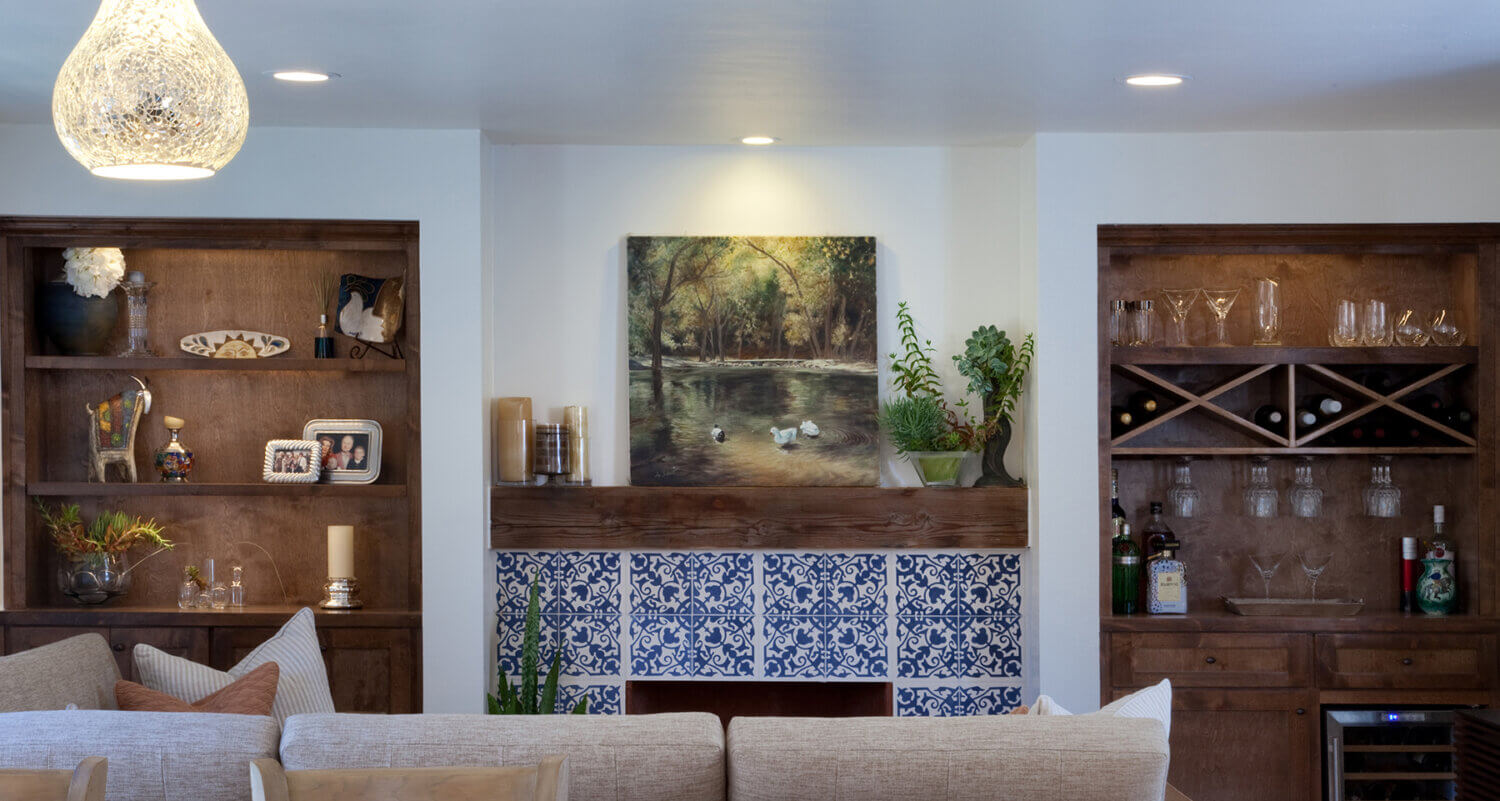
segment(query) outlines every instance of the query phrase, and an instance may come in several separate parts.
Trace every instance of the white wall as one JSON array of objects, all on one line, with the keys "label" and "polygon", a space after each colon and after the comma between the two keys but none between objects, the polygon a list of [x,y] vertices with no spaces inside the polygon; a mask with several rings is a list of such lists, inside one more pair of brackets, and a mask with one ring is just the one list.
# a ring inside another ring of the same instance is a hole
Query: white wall
[{"label": "white wall", "polygon": [[149,184],[96,179],[66,155],[50,126],[0,126],[0,214],[373,219],[416,220],[421,224],[422,426],[428,432],[470,430],[474,436],[427,436],[423,449],[423,644],[424,705],[427,711],[480,711],[488,668],[484,652],[485,611],[486,478],[483,431],[487,337],[482,336],[481,193],[482,136],[476,131],[359,130],[253,128],[239,156],[217,176],[198,182]]},{"label": "white wall", "polygon": [[1173,135],[1044,134],[1036,138],[1038,316],[1042,341],[1037,374],[1040,533],[1034,538],[1038,566],[1041,688],[1072,710],[1096,707],[1099,693],[1097,432],[1096,225],[1148,223],[1300,223],[1451,222],[1500,220],[1500,131],[1461,132],[1405,132]]}]

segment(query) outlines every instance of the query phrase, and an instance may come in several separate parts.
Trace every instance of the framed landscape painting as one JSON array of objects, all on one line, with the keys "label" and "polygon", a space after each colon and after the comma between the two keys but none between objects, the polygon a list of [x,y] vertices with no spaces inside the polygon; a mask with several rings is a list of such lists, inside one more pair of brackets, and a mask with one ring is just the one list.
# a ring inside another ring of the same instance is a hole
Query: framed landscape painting
[{"label": "framed landscape painting", "polygon": [[873,486],[879,483],[876,275],[876,249],[874,237],[723,237],[631,236],[627,240],[631,484],[649,486]]}]

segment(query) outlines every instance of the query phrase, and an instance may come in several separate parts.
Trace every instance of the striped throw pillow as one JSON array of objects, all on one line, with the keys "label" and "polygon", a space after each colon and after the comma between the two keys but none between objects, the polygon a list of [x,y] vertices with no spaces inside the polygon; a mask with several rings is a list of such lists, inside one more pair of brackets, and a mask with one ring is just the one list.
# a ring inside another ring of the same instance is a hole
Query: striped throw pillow
[{"label": "striped throw pillow", "polygon": [[[1171,719],[1171,682],[1164,679],[1157,684],[1137,691],[1118,699],[1103,707],[1098,712],[1086,714],[1133,718],[1151,718],[1159,721],[1170,737]],[[1030,709],[1030,715],[1073,715],[1047,695],[1041,695]]]},{"label": "striped throw pillow", "polygon": [[311,610],[303,607],[273,636],[258,646],[226,673],[167,653],[145,644],[136,644],[133,654],[138,676],[145,687],[193,703],[226,687],[262,665],[274,662],[279,666],[279,676],[272,713],[282,725],[290,715],[308,713],[331,713],[335,711]]}]

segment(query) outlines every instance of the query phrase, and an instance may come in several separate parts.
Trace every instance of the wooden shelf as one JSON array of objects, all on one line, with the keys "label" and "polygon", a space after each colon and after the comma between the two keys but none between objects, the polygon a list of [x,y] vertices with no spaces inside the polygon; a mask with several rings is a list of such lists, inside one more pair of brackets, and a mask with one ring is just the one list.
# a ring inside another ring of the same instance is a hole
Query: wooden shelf
[{"label": "wooden shelf", "polygon": [[1111,347],[1109,358],[1112,364],[1163,365],[1233,365],[1288,364],[1362,365],[1373,364],[1397,365],[1408,364],[1477,364],[1479,355],[1477,346],[1442,347],[1302,347],[1208,346],[1186,347],[1118,347]]},{"label": "wooden shelf", "polygon": [[1180,447],[1126,447],[1112,448],[1109,453],[1114,458],[1140,458],[1164,456],[1198,456],[1202,457],[1227,456],[1363,456],[1379,455],[1402,456],[1450,456],[1475,455],[1478,448],[1469,446],[1419,447]]},{"label": "wooden shelf", "polygon": [[554,548],[654,549],[765,548],[813,549],[830,548],[1022,548],[1028,546],[1028,491],[1024,488],[974,488],[968,489],[777,487],[729,488],[624,487],[557,488],[492,487],[491,547],[507,549]]},{"label": "wooden shelf", "polygon": [[1489,634],[1500,628],[1500,619],[1469,614],[1460,614],[1441,617],[1403,614],[1399,612],[1367,609],[1358,615],[1347,617],[1243,616],[1226,612],[1219,603],[1218,608],[1194,611],[1186,615],[1102,615],[1100,621],[1101,631],[1122,633],[1271,632],[1321,633],[1381,633],[1404,634],[1439,633],[1454,634]]},{"label": "wooden shelf", "polygon": [[285,484],[261,483],[160,483],[35,482],[25,485],[28,496],[188,496],[353,497],[371,497],[394,498],[407,496],[407,487],[403,484]]},{"label": "wooden shelf", "polygon": [[390,359],[379,354],[361,359],[338,358],[320,359],[272,357],[261,359],[219,359],[200,357],[171,357],[149,358],[45,356],[26,356],[25,365],[28,370],[62,371],[77,370],[137,372],[166,371],[196,371],[319,372],[352,373],[367,372],[398,373],[406,371],[405,359]]},{"label": "wooden shelf", "polygon": [[[0,622],[12,626],[80,626],[89,627],[168,626],[280,627],[303,606],[286,604],[251,605],[238,610],[183,610],[173,607],[107,605],[33,608],[0,610]],[[365,609],[346,611],[321,610],[314,604],[307,604],[314,612],[319,626],[393,628],[419,628],[421,623],[421,611],[394,609]]]}]

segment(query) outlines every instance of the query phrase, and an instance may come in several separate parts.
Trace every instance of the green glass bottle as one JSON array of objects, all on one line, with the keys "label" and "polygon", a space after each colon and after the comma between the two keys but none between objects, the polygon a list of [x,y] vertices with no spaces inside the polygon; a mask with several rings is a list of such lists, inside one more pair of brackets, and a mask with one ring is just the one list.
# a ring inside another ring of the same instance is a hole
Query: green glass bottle
[{"label": "green glass bottle", "polygon": [[1141,558],[1140,548],[1132,538],[1130,524],[1122,522],[1116,529],[1112,542],[1112,610],[1114,614],[1135,614],[1138,610],[1140,592]]}]

